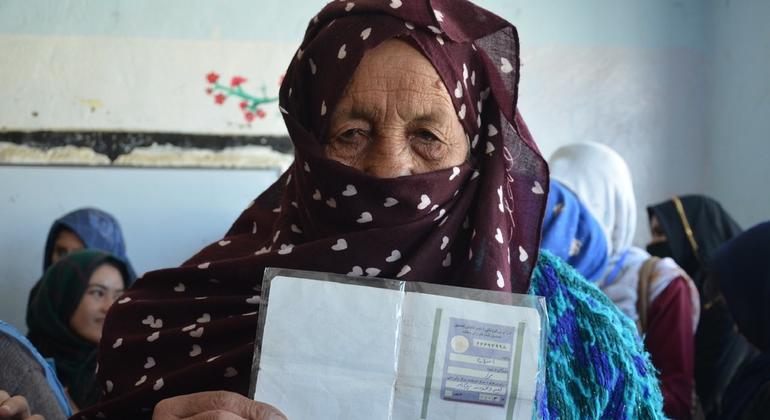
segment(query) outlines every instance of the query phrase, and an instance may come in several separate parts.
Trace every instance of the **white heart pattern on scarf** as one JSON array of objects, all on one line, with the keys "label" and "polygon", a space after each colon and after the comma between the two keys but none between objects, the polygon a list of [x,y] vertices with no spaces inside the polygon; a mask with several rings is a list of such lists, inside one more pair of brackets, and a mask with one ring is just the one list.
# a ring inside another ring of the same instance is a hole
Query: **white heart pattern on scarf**
[{"label": "white heart pattern on scarf", "polygon": [[343,196],[348,197],[354,196],[357,194],[357,190],[354,185],[348,184],[345,189],[342,193]]},{"label": "white heart pattern on scarf", "polygon": [[149,369],[155,366],[156,364],[156,363],[153,357],[147,357],[146,362],[144,365],[145,370],[146,369]]},{"label": "white heart pattern on scarf", "polygon": [[461,172],[459,167],[453,167],[452,169],[452,173],[449,178],[449,181],[451,181],[457,177],[460,173]]},{"label": "white heart pattern on scarf", "polygon": [[423,210],[427,208],[431,203],[431,201],[428,195],[424,194],[422,194],[420,198],[420,202],[417,207],[418,210]]},{"label": "white heart pattern on scarf", "polygon": [[202,350],[200,346],[196,344],[195,343],[192,347],[190,353],[189,351],[189,356],[191,357],[195,357],[201,354],[202,352]]},{"label": "white heart pattern on scarf", "polygon": [[524,262],[528,260],[528,255],[526,251],[523,247],[519,246],[519,258],[520,262]]},{"label": "white heart pattern on scarf", "polygon": [[399,250],[393,250],[390,255],[385,260],[386,262],[391,263],[397,261],[401,258],[401,254]]},{"label": "white heart pattern on scarf", "polygon": [[204,329],[203,327],[198,327],[198,328],[193,330],[189,332],[189,335],[194,338],[199,338],[203,335]]},{"label": "white heart pattern on scarf", "polygon": [[504,73],[509,73],[513,71],[513,67],[509,60],[505,57],[501,57],[501,61],[502,65],[500,66],[500,70]]},{"label": "white heart pattern on scarf", "polygon": [[544,194],[544,190],[542,186],[538,181],[534,181],[533,187],[532,187],[531,191],[535,194],[540,195]]},{"label": "white heart pattern on scarf", "polygon": [[331,246],[331,249],[335,251],[341,251],[347,249],[348,247],[347,241],[343,238],[339,238],[335,244]]}]

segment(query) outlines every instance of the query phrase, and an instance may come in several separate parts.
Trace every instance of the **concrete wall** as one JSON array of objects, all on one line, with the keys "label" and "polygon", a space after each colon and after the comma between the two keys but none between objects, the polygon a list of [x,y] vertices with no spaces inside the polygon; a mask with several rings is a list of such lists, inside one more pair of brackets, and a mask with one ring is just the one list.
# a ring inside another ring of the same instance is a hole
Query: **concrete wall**
[{"label": "concrete wall", "polygon": [[242,210],[277,177],[277,171],[264,170],[95,168],[0,166],[0,309],[0,318],[25,331],[24,319],[28,292],[42,274],[43,251],[49,229],[54,220],[74,209],[91,206],[100,208],[114,215],[121,223],[127,246],[127,253],[138,274],[151,270],[178,265],[206,245],[221,238]]},{"label": "concrete wall", "polygon": [[739,1],[713,1],[713,13],[710,17],[708,35],[711,65],[709,107],[706,136],[706,160],[704,164],[706,175],[706,191],[721,202],[744,228],[770,219],[770,99],[770,26],[770,2],[759,0]]}]

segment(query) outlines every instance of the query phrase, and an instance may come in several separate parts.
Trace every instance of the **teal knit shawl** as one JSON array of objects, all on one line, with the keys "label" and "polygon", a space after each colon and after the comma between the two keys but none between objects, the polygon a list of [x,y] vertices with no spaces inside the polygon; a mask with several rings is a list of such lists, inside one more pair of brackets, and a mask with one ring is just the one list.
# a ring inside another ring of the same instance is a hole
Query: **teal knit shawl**
[{"label": "teal knit shawl", "polygon": [[546,372],[546,385],[538,397],[538,418],[551,419],[663,419],[663,400],[654,368],[632,321],[621,313],[603,293],[564,262],[546,251],[542,251],[533,276],[529,293],[546,297],[549,329],[547,341]]}]

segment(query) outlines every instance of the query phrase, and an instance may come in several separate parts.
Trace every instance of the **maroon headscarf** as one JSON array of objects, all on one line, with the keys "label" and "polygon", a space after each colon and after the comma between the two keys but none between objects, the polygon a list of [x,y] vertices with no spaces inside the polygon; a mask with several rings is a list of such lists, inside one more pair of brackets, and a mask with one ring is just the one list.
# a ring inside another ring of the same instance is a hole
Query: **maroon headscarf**
[{"label": "maroon headscarf", "polygon": [[[548,186],[547,166],[516,110],[519,58],[517,32],[509,22],[464,0],[360,0],[329,3],[310,23],[303,42],[289,68],[280,91],[280,107],[295,149],[295,163],[239,217],[224,239],[205,248],[180,267],[147,273],[110,311],[101,345],[99,376],[106,392],[101,404],[85,414],[133,418],[151,412],[156,402],[169,396],[220,389],[247,394],[257,323],[257,307],[264,267],[280,267],[446,284],[482,289],[525,293],[537,258],[541,224]],[[381,180],[323,157],[323,146],[330,117],[365,52],[396,36],[410,42],[432,62],[451,96],[472,150],[469,161],[459,166],[425,174]]]}]

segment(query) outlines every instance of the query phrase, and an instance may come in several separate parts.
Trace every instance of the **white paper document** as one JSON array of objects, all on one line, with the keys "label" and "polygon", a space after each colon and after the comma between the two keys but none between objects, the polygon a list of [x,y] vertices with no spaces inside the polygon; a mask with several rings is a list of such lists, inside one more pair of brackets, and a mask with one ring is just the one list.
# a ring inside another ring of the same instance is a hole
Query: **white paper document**
[{"label": "white paper document", "polygon": [[270,284],[258,363],[254,399],[278,406],[291,420],[318,419],[532,419],[537,386],[541,343],[541,320],[538,310],[524,306],[513,306],[431,294],[277,275]]}]

